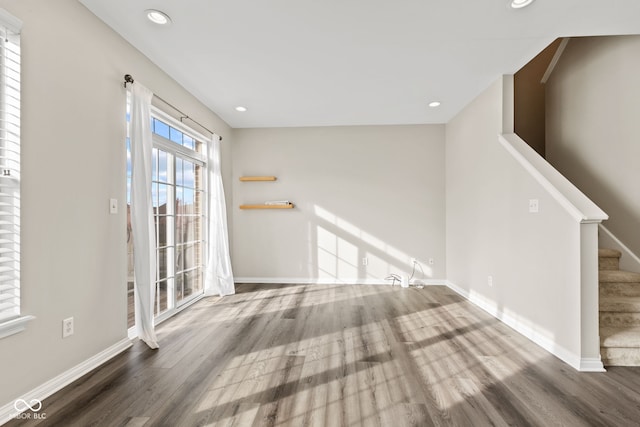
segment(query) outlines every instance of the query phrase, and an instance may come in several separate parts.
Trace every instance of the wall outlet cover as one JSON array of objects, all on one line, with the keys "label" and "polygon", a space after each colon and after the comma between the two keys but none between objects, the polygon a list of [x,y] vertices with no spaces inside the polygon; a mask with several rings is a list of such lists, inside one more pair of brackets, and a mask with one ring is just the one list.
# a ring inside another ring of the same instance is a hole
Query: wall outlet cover
[{"label": "wall outlet cover", "polygon": [[63,338],[66,338],[74,334],[74,319],[75,318],[72,317],[65,319],[62,322],[63,326],[62,335]]}]

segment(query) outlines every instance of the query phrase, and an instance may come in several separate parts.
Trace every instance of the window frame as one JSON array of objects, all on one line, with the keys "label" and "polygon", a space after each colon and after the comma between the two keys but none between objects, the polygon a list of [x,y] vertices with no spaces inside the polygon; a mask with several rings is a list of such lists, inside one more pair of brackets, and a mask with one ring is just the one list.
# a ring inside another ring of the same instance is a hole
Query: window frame
[{"label": "window frame", "polygon": [[[4,156],[4,151],[7,143],[13,145],[12,167],[2,164],[2,180],[1,187],[14,192],[14,196],[9,196],[9,203],[4,202],[0,210],[4,215],[14,217],[10,223],[2,225],[4,232],[6,227],[14,229],[2,234],[9,234],[13,236],[0,242],[1,254],[0,264],[5,268],[0,272],[1,282],[0,296],[5,295],[0,301],[8,301],[8,307],[0,309],[0,339],[19,333],[25,329],[27,322],[36,317],[23,314],[21,293],[22,287],[20,276],[20,264],[21,260],[20,249],[20,143],[21,77],[21,34],[22,22],[4,9],[0,9],[0,85],[0,110],[3,114],[2,121],[8,125],[2,127],[5,131],[12,126],[11,137],[0,135],[0,155]],[[13,68],[7,64],[5,53],[5,43],[10,41],[14,47],[8,52],[14,55]],[[4,89],[8,76],[13,74],[14,83],[10,86],[13,91],[13,95],[9,95]],[[4,114],[13,115],[13,120],[5,120]],[[6,270],[5,263],[11,265]],[[12,108],[14,113],[8,113]],[[4,201],[6,196],[0,197]],[[0,194],[6,194],[3,190]]]}]

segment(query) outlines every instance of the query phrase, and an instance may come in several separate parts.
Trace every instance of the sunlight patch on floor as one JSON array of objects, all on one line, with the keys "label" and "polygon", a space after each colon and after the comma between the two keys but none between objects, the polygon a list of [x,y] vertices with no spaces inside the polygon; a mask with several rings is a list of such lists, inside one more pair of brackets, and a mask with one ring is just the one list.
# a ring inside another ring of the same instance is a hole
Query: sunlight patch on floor
[{"label": "sunlight patch on floor", "polygon": [[[198,411],[227,410],[235,417],[243,416],[238,411],[241,404],[251,413],[247,419],[255,416],[256,408],[250,404],[272,396],[272,404],[287,407],[288,418],[280,420],[280,424],[313,420],[331,424],[332,420],[325,418],[325,414],[335,414],[342,405],[346,404],[355,411],[347,415],[362,420],[374,417],[379,421],[393,422],[394,410],[408,410],[402,406],[411,401],[413,392],[403,372],[397,352],[393,350],[384,322],[392,322],[400,331],[401,343],[424,379],[430,385],[437,407],[444,411],[483,391],[471,379],[482,369],[491,370],[490,384],[498,382],[520,371],[520,367],[508,363],[509,354],[504,352],[503,342],[490,343],[498,337],[492,331],[493,321],[484,322],[472,321],[462,315],[454,318],[455,324],[447,323],[445,314],[438,306],[387,320],[366,322],[356,327],[345,328],[333,333],[268,347],[233,358],[210,386],[197,407]],[[448,306],[449,314],[457,310]]]}]

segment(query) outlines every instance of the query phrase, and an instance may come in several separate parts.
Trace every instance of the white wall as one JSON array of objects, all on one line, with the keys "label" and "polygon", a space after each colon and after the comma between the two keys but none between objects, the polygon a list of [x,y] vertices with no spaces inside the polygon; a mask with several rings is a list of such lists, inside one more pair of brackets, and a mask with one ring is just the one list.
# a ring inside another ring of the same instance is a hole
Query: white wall
[{"label": "white wall", "polygon": [[640,79],[640,36],[574,38],[570,40],[546,87],[547,159],[589,197],[609,214],[610,219],[604,224],[611,232],[636,254],[640,256],[640,200],[638,196],[640,145]]},{"label": "white wall", "polygon": [[[23,21],[22,42],[22,263],[22,312],[36,317],[24,332],[0,340],[0,379],[0,406],[29,391],[126,338],[126,270],[125,125],[125,92],[122,86],[123,74],[130,73],[140,82],[222,135],[229,143],[231,130],[225,124],[90,13],[77,0],[0,0],[0,6]],[[62,340],[61,335],[61,320],[72,315],[75,319],[75,336]],[[108,200],[113,197],[119,200],[121,209],[118,215],[109,215]],[[228,163],[229,150],[224,156]]]},{"label": "white wall", "polygon": [[[427,279],[445,279],[444,192],[444,125],[407,126],[370,126],[260,129],[234,129],[233,160],[233,265],[237,280],[301,281],[382,283],[389,273],[408,274],[411,270],[411,256],[421,261]],[[294,210],[239,210],[239,204],[289,199],[296,204]],[[278,181],[270,183],[241,183],[238,178],[243,175],[276,175]],[[368,257],[369,266],[362,266],[363,257]],[[429,257],[434,259],[434,265],[428,265]]]},{"label": "white wall", "polygon": [[[509,92],[503,92],[504,79],[500,79],[471,103],[446,126],[446,201],[447,275],[453,287],[572,365],[579,367],[581,354],[580,281],[580,226],[504,149],[498,142],[498,134],[503,133],[503,96],[511,96]],[[528,212],[528,199],[539,199],[540,212],[534,215]],[[492,276],[493,286],[488,285],[488,276]]]}]

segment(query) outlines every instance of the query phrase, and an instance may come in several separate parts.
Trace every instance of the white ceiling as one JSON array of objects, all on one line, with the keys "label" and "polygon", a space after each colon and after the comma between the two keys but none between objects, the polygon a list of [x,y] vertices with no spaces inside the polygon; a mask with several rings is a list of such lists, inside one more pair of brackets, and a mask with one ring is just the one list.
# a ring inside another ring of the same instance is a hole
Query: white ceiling
[{"label": "white ceiling", "polygon": [[[445,123],[499,76],[515,72],[557,37],[640,33],[640,0],[538,0],[526,9],[512,10],[506,0],[190,0],[79,0],[88,8],[233,127],[269,127],[388,124]],[[148,22],[144,11],[151,8],[162,10],[172,18],[171,26],[160,27]],[[443,104],[436,109],[426,106],[433,99]],[[234,110],[239,104],[249,109],[244,114]],[[151,88],[161,96],[162,88]],[[143,83],[144,76],[134,76]]]}]

